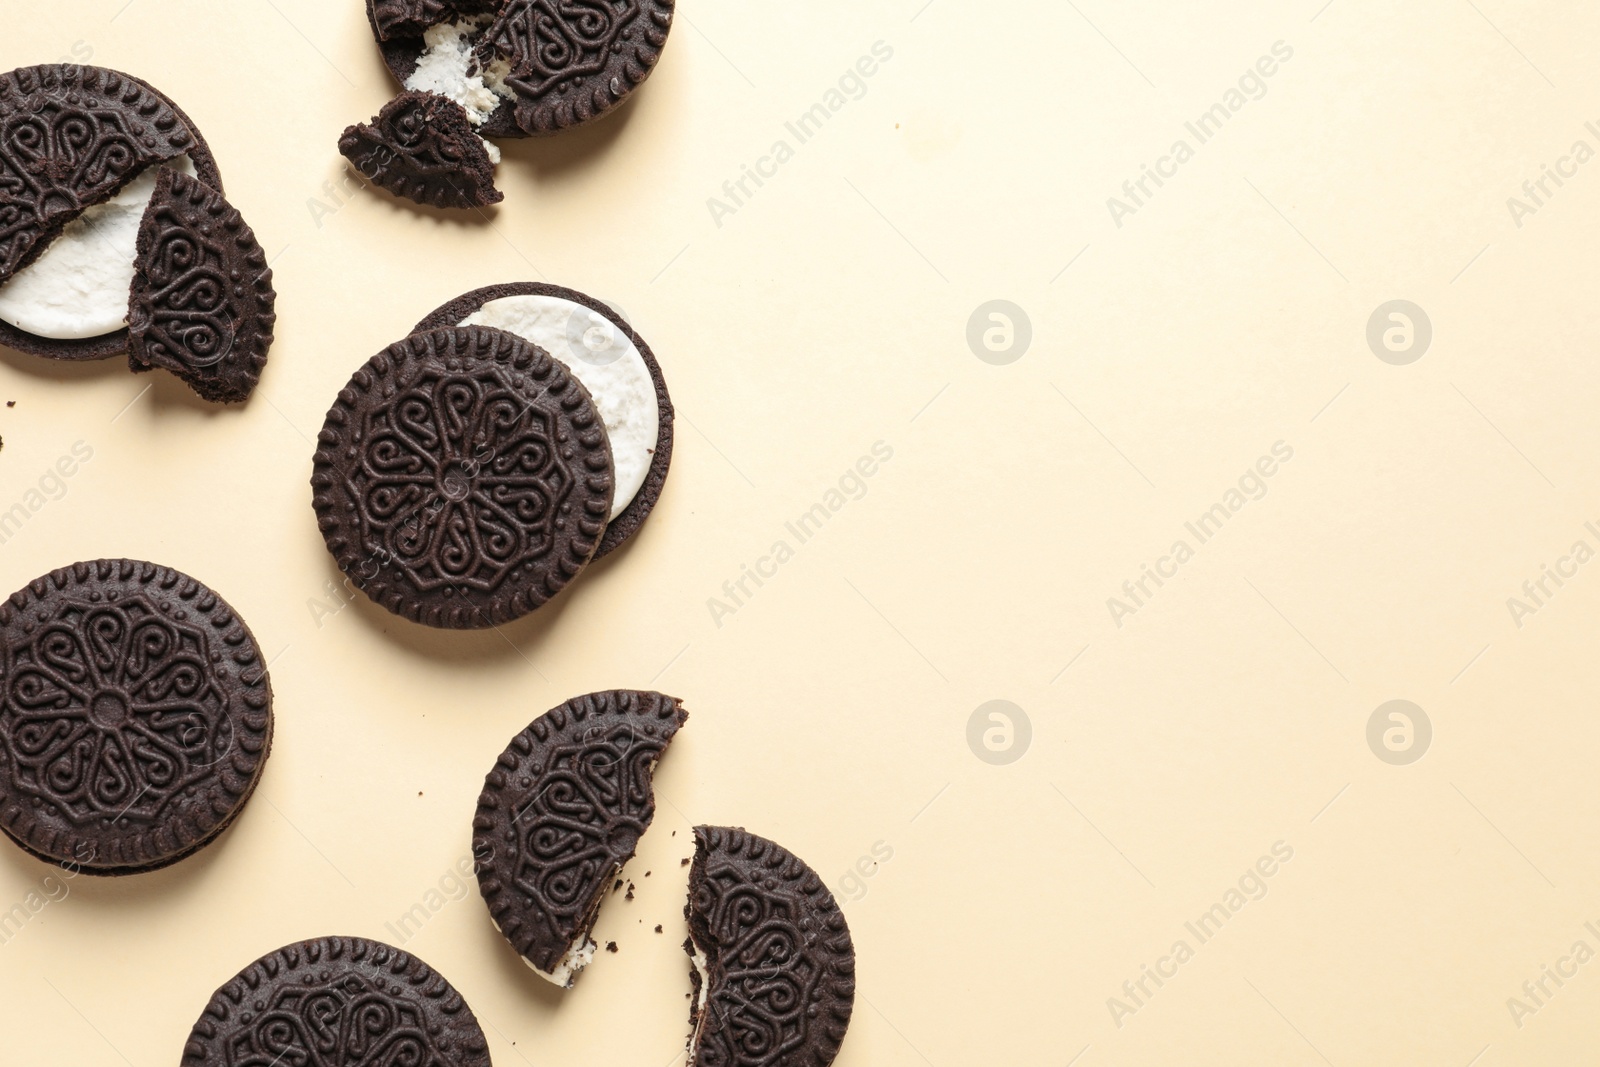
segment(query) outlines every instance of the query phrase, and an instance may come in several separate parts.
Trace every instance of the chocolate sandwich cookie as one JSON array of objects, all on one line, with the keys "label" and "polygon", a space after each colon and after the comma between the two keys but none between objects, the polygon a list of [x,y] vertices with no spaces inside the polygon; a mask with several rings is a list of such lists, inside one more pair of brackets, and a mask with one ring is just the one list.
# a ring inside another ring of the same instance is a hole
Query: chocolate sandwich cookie
[{"label": "chocolate sandwich cookie", "polygon": [[258,784],[272,740],[271,689],[259,648],[245,624],[217,594],[191,577],[155,564],[123,559],[78,563],[36,579],[0,606],[0,830],[37,858],[75,870],[108,875],[134,874],[174,864],[211,842],[237,817]]},{"label": "chocolate sandwich cookie", "polygon": [[372,123],[348,127],[339,142],[340,151],[367,179],[395,195],[438,208],[475,208],[501,203],[504,195],[493,186],[498,151],[476,134],[463,107],[448,98],[431,93],[404,92],[386,105]]},{"label": "chocolate sandwich cookie", "polygon": [[654,818],[652,774],[666,747],[688,718],[679,700],[656,692],[607,691],[574,698],[538,718],[514,739],[487,776],[473,824],[479,886],[496,926],[538,974],[566,989],[592,959],[597,946],[590,936],[604,896]]},{"label": "chocolate sandwich cookie", "polygon": [[[126,278],[142,210],[153,190],[157,167],[187,167],[212,188],[222,190],[222,179],[208,145],[182,110],[145,81],[105,68],[60,64],[17,69],[0,76],[0,344],[49,359],[78,360],[107,358],[126,351]],[[75,301],[60,300],[62,276],[74,277]]]},{"label": "chocolate sandwich cookie", "polygon": [[559,592],[592,559],[610,513],[614,480],[607,434],[585,388],[559,363],[512,333],[470,326],[422,332],[390,346],[357,371],[328,414],[313,465],[313,502],[324,538],[340,569],[375,602],[394,613],[437,628],[475,629],[506,623],[533,611]]},{"label": "chocolate sandwich cookie", "polygon": [[183,1049],[182,1067],[491,1067],[487,1042],[474,1013],[451,984],[421,960],[387,944],[354,937],[327,937],[290,944],[257,960],[216,991],[193,1028]]},{"label": "chocolate sandwich cookie", "polygon": [[131,370],[141,373],[159,366],[175,374],[204,399],[224,404],[246,401],[257,384],[273,340],[275,293],[265,254],[247,223],[222,195],[196,179],[163,169],[139,231],[129,314],[129,357]]},{"label": "chocolate sandwich cookie", "polygon": [[723,1067],[732,1063],[757,1067],[828,1067],[837,1056],[851,1017],[855,990],[855,955],[847,923],[829,891],[809,866],[775,843],[741,829],[700,826],[695,829],[697,849],[691,872],[687,915],[691,937],[685,948],[694,959],[688,1067]]},{"label": "chocolate sandwich cookie", "polygon": [[598,119],[620,105],[653,71],[667,40],[674,14],[674,0],[500,0],[488,3],[441,3],[368,0],[369,19],[387,67],[404,87],[458,96],[465,107],[473,97],[479,133],[487,137],[545,136]]},{"label": "chocolate sandwich cookie", "polygon": [[604,421],[612,447],[617,480],[610,521],[595,557],[601,559],[638,531],[660,498],[672,459],[674,408],[659,364],[649,346],[617,312],[592,297],[570,289],[539,283],[514,283],[487,287],[465,294],[429,314],[413,332],[464,324],[485,325],[513,332],[545,350],[568,367],[590,392]]}]

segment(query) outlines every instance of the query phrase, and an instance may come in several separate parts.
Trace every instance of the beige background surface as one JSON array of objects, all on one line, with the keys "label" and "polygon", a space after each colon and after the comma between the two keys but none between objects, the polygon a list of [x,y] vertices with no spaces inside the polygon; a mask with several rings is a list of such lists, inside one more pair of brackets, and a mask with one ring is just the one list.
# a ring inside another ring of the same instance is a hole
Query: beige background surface
[{"label": "beige background surface", "polygon": [[[1600,963],[1560,964],[1600,917],[1596,620],[1600,563],[1584,565],[1519,626],[1506,602],[1600,523],[1594,276],[1600,161],[1588,162],[1517,226],[1506,201],[1583,141],[1600,150],[1599,11],[1553,0],[1299,0],[1293,3],[688,1],[656,76],[619,116],[556,141],[507,146],[504,206],[485,221],[420,212],[346,182],[335,138],[392,93],[355,0],[7,0],[0,64],[90,60],[152,79],[200,124],[275,267],[282,328],[260,391],[244,411],[206,409],[172,380],[0,355],[0,509],[12,505],[78,440],[95,456],[0,549],[0,586],[97,555],[147,557],[194,573],[233,601],[272,658],[278,740],[258,796],[220,845],[168,872],[114,883],[81,878],[0,946],[4,1063],[172,1065],[208,994],[250,960],[287,941],[334,932],[378,937],[417,903],[441,905],[407,945],[453,980],[486,1024],[496,1065],[674,1064],[686,1031],[681,859],[694,821],[743,823],[806,856],[841,897],[860,953],[860,999],[840,1067],[965,1063],[1546,1065],[1592,1056],[1600,1026]],[[358,602],[318,619],[333,571],[309,509],[311,444],[334,395],[355,367],[440,302],[475,285],[532,277],[619,302],[662,358],[681,417],[668,492],[642,537],[545,612],[498,635],[431,633]],[[512,733],[570,694],[651,685],[684,697],[694,717],[659,773],[660,815],[630,871],[640,895],[605,910],[598,935],[618,941],[565,997],[547,988],[501,943],[475,893],[450,901],[482,776]],[[1279,441],[1294,457],[1120,627],[1107,605]],[[708,607],[879,441],[894,456],[730,616]],[[1368,717],[1391,698],[1423,707],[1434,733],[1423,759],[1395,767],[1367,747]],[[1367,347],[1368,317],[1395,298],[1422,306],[1435,335],[1422,359],[1397,367]],[[1033,344],[1009,366],[980,361],[965,339],[973,310],[996,298],[1025,309]],[[1021,759],[993,766],[968,749],[968,718],[994,698],[1023,708],[1033,732]],[[807,144],[784,130],[880,41],[894,54]],[[1184,130],[1278,42],[1293,54],[1206,145]],[[1278,843],[1294,854],[1204,945],[1186,929]],[[1195,156],[1118,227],[1106,203],[1182,137]],[[794,157],[720,221],[706,203],[782,138]],[[0,847],[0,907],[27,899],[51,870]],[[1194,956],[1136,1003],[1122,990],[1182,939]],[[1521,988],[1546,966],[1576,972],[1533,1002]]]}]

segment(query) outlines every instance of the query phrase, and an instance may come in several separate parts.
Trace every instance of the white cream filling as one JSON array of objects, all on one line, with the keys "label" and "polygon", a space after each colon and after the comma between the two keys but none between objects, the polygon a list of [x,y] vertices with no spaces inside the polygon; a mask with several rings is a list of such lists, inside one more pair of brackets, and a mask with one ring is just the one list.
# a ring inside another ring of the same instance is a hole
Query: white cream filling
[{"label": "white cream filling", "polygon": [[[571,988],[577,974],[592,962],[598,948],[597,944],[586,934],[571,946],[566,954],[553,971],[545,972],[524,957],[519,957],[528,968],[541,977],[564,989]],[[504,932],[500,924],[491,917],[491,924],[504,936]]]},{"label": "white cream filling", "polygon": [[695,944],[692,962],[700,980],[695,1008],[696,1025],[688,1046],[688,1061],[692,1064],[703,1031],[707,1023],[706,1010],[709,999],[711,981],[708,958],[699,945]]},{"label": "white cream filling", "polygon": [[615,519],[632,501],[643,486],[651,466],[659,434],[659,404],[654,382],[644,358],[627,334],[610,319],[582,305],[557,297],[537,295],[518,295],[490,301],[458,325],[482,325],[513,333],[540,347],[569,368],[590,393],[607,432],[613,455],[616,486],[610,518]]},{"label": "white cream filling", "polygon": [[111,200],[88,209],[65,227],[36,260],[0,286],[0,318],[17,328],[39,337],[64,340],[88,339],[115,332],[127,325],[140,225],[156,187],[159,166],[169,166],[189,176],[195,176],[194,166],[187,155],[146,169]]},{"label": "white cream filling", "polygon": [[552,972],[545,972],[532,968],[542,977],[562,988],[570,988],[577,974],[592,962],[598,947],[596,942],[585,935],[578,943],[574,944]]},{"label": "white cream filling", "polygon": [[473,51],[477,36],[493,21],[494,15],[483,16],[432,26],[424,34],[425,50],[419,58],[416,70],[404,83],[407,90],[432,93],[449,98],[464,107],[473,125],[482,125],[500,105],[501,101],[514,95],[503,83],[509,72],[509,63],[500,60],[481,70]]},{"label": "white cream filling", "polygon": [[479,137],[492,163],[497,166],[502,162],[502,154],[500,149],[492,142],[486,139]]}]

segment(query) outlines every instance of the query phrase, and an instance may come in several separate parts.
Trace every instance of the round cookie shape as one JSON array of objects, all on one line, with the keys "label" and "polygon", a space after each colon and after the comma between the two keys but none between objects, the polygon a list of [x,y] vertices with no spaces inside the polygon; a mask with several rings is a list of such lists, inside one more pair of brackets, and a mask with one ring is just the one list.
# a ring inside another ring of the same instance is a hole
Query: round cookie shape
[{"label": "round cookie shape", "polygon": [[[658,432],[653,454],[643,483],[625,509],[610,521],[594,558],[598,560],[612,552],[641,528],[660,498],[671,464],[674,440],[674,408],[660,365],[650,347],[636,331],[614,311],[595,298],[572,289],[541,283],[509,283],[481,288],[465,294],[433,311],[414,328],[413,333],[459,324],[491,302],[514,297],[531,296],[567,301],[585,308],[611,322],[639,353],[652,380],[657,396]],[[563,362],[568,362],[568,352],[559,352],[556,356]]]},{"label": "round cookie shape", "polygon": [[491,1067],[486,1039],[473,1012],[453,986],[423,961],[387,944],[355,937],[326,937],[288,945],[257,960],[216,991],[192,1030],[184,1048],[180,1067],[230,1067],[279,1064],[329,1067]]},{"label": "round cookie shape", "polygon": [[534,970],[559,986],[569,988],[596,948],[589,936],[606,893],[653,819],[652,773],[667,746],[688,717],[679,700],[656,692],[618,690],[579,696],[544,714],[514,738],[486,778],[473,823],[473,843],[479,886],[495,925]]},{"label": "round cookie shape", "polygon": [[31,855],[69,869],[108,875],[136,874],[173,864],[210,843],[239,815],[260,780],[272,739],[271,689],[259,648],[244,623],[214,591],[180,572],[148,562],[119,559],[74,564],[42,576],[0,605],[0,829]]},{"label": "round cookie shape", "polygon": [[434,330],[412,335],[379,353],[356,372],[330,411],[319,438],[312,479],[314,506],[325,541],[341,570],[369,597],[394,614],[439,628],[474,629],[498,625],[530,613],[563,589],[591,559],[604,531],[613,491],[612,460],[603,425],[583,385],[546,353],[503,331],[472,327]]},{"label": "round cookie shape", "polygon": [[[492,16],[480,16],[474,26],[476,59],[480,70],[494,72],[504,100],[478,129],[481,135],[492,138],[542,136],[591,122],[612,111],[649,77],[660,57],[672,25],[676,0],[500,0]],[[369,19],[387,66],[402,85],[415,73],[424,46],[418,37],[386,36],[373,0],[368,0]],[[457,4],[459,11],[476,10]]]},{"label": "round cookie shape", "polygon": [[[0,76],[0,220],[0,273],[0,285],[39,256],[64,227],[87,209],[106,202],[148,168],[187,154],[200,180],[220,192],[223,180],[208,144],[184,111],[149,83],[124,73],[99,67],[58,64],[16,69]],[[125,353],[128,342],[126,329],[80,340],[41,337],[0,320],[0,344],[40,357],[70,361],[104,359]]]},{"label": "round cookie shape", "polygon": [[691,940],[684,946],[694,958],[689,1067],[722,1067],[731,1063],[756,1067],[828,1067],[837,1056],[851,1017],[855,992],[855,955],[848,926],[831,893],[808,865],[774,842],[738,828],[696,826],[697,850],[690,876],[688,918]]},{"label": "round cookie shape", "polygon": [[135,373],[161,367],[181,377],[202,399],[234,404],[247,400],[257,384],[274,337],[276,296],[266,255],[240,213],[217,192],[200,181],[164,169],[140,227],[129,311],[129,363]]}]

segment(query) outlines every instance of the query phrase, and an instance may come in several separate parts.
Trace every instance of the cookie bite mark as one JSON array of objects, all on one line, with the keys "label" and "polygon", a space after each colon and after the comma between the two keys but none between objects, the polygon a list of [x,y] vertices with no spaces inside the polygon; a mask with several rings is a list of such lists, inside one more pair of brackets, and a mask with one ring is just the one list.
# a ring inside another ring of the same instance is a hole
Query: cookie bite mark
[{"label": "cookie bite mark", "polygon": [[202,398],[217,403],[246,402],[258,382],[274,337],[276,294],[264,251],[238,211],[219,193],[195,179],[163,169],[139,229],[136,261],[129,305],[129,358],[131,370],[141,373],[159,367],[174,373]]},{"label": "cookie bite mark", "polygon": [[500,151],[475,133],[466,110],[453,100],[435,94],[409,91],[393,99],[371,123],[348,127],[338,144],[341,152],[370,181],[398,196],[433,207],[465,209],[487,207],[503,201],[503,194],[494,187],[494,174]]},{"label": "cookie bite mark", "polygon": [[630,858],[654,818],[653,773],[663,753],[688,716],[678,699],[655,692],[619,690],[579,696],[544,714],[513,740],[486,778],[473,824],[479,886],[495,925],[531,968],[553,984],[568,989],[599,948],[591,935],[608,888]]}]

